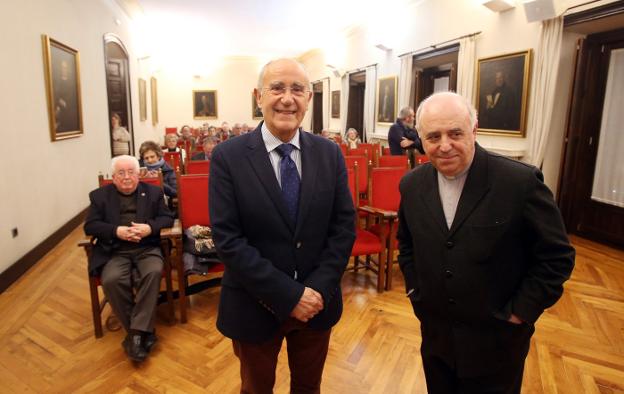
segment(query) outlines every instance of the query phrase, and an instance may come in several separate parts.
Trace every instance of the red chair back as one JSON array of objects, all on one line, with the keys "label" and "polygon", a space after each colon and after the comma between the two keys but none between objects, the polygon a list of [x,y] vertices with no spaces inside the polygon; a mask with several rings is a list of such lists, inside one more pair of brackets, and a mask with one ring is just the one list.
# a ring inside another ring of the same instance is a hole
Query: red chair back
[{"label": "red chair back", "polygon": [[165,134],[177,134],[177,127],[166,127],[165,130]]},{"label": "red chair back", "polygon": [[339,146],[343,155],[343,156],[347,156],[347,147],[346,145],[341,143],[340,145],[339,143]]},{"label": "red chair back", "polygon": [[367,154],[370,162],[375,163],[377,162],[377,159],[379,155],[380,145],[379,143],[361,143],[358,145],[358,149],[363,148],[367,150]]},{"label": "red chair back", "polygon": [[185,165],[185,174],[209,174],[210,170],[210,160],[188,160],[187,158]]},{"label": "red chair back", "polygon": [[359,203],[357,183],[357,171],[353,168],[347,168],[348,181],[348,185],[352,200],[355,207],[358,207]]},{"label": "red chair back", "polygon": [[370,149],[366,147],[359,147],[357,148],[352,148],[348,149],[348,155],[351,156],[366,156],[368,160],[371,160],[370,155]]},{"label": "red chair back", "polygon": [[403,155],[401,156],[391,156],[393,155],[385,156],[379,156],[379,167],[386,167],[405,168],[409,168],[409,162],[408,157]]},{"label": "red chair back", "polygon": [[423,164],[430,161],[428,157],[429,156],[423,155],[417,155],[415,158],[415,164],[418,165]]},{"label": "red chair back", "polygon": [[373,168],[371,172],[371,185],[369,195],[369,205],[376,208],[391,211],[398,211],[400,200],[399,184],[402,177],[408,172],[407,168],[380,168]]},{"label": "red chair back", "polygon": [[354,164],[357,163],[358,164],[357,169],[358,184],[357,185],[359,193],[367,193],[368,189],[368,158],[365,156],[354,156],[350,155],[345,157],[345,164],[347,168],[354,168]]},{"label": "red chair back", "polygon": [[383,147],[382,150],[382,154],[383,156],[390,155],[391,155],[390,148],[388,147]]},{"label": "red chair back", "polygon": [[209,178],[208,174],[189,174],[181,175],[178,173],[177,183],[178,189],[178,203],[179,217],[183,230],[194,225],[210,226],[210,220],[208,206],[209,202],[208,193],[208,182]]},{"label": "red chair back", "polygon": [[168,162],[173,169],[176,170],[181,167],[181,156],[180,152],[170,152],[164,151],[163,154],[164,159]]}]

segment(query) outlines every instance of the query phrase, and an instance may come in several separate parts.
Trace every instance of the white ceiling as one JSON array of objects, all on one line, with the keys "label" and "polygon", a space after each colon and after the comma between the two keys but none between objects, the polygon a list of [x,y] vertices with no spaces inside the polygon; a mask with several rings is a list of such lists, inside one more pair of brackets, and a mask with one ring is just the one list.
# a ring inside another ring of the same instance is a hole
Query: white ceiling
[{"label": "white ceiling", "polygon": [[179,55],[205,52],[217,56],[254,56],[258,57],[297,56],[311,49],[332,45],[341,40],[354,28],[372,24],[383,25],[386,30],[399,9],[425,1],[420,0],[330,0],[156,0],[116,0],[134,20],[138,34],[143,36],[144,44],[160,50],[170,45],[169,52],[176,49]]}]

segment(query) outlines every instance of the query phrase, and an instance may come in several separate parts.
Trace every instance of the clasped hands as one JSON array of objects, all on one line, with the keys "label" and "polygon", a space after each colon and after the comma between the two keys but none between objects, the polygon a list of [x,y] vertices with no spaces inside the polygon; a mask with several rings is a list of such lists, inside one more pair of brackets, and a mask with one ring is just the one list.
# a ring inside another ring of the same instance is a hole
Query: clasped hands
[{"label": "clasped hands", "polygon": [[298,303],[295,307],[291,312],[291,316],[303,322],[307,322],[320,312],[324,308],[324,304],[323,299],[320,293],[309,287],[305,287],[304,291]]},{"label": "clasped hands", "polygon": [[140,242],[142,238],[148,237],[151,233],[151,228],[148,224],[131,222],[131,226],[118,226],[116,231],[116,235],[119,239],[131,242]]}]

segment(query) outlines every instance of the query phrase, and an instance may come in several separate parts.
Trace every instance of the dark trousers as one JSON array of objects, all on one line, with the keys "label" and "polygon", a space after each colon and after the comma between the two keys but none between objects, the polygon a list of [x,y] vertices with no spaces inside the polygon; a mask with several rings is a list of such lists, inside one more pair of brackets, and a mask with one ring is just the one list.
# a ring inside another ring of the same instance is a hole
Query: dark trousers
[{"label": "dark trousers", "polygon": [[320,393],[320,387],[323,369],[328,350],[331,329],[322,331],[307,328],[306,324],[290,317],[280,328],[277,334],[272,338],[260,344],[255,344],[233,340],[234,353],[240,359],[241,387],[241,393],[248,394],[267,394],[272,393],[275,382],[275,372],[279,353],[284,337],[287,342],[288,361],[291,374],[291,393],[295,394]]},{"label": "dark trousers", "polygon": [[484,376],[465,378],[459,378],[455,370],[439,357],[423,355],[423,363],[428,393],[435,394],[519,394],[521,388],[524,365],[524,360],[520,361],[516,368],[507,368],[499,371],[495,374]]},{"label": "dark trousers", "polygon": [[[153,332],[154,322],[163,266],[163,257],[159,247],[141,247],[133,250],[116,252],[110,260],[104,265],[101,275],[102,286],[114,312],[126,331],[135,330],[147,332]],[[133,287],[137,289],[135,296]],[[133,279],[133,270],[136,276]]]}]

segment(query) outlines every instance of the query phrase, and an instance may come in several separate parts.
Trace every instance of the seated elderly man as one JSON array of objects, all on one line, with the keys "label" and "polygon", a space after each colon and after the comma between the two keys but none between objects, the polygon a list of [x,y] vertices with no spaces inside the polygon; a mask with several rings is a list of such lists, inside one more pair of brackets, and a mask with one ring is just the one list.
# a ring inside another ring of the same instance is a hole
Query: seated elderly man
[{"label": "seated elderly man", "polygon": [[211,160],[213,148],[217,145],[218,141],[219,140],[215,137],[207,137],[203,145],[203,152],[200,152],[192,156],[191,160],[195,161],[196,160]]},{"label": "seated elderly man", "polygon": [[242,132],[242,127],[240,123],[235,123],[232,129],[230,137],[233,137],[240,136]]},{"label": "seated elderly man", "polygon": [[136,158],[125,155],[114,157],[112,163],[113,183],[99,188],[91,192],[89,196],[91,204],[84,228],[86,234],[97,238],[89,264],[90,273],[100,275],[103,288],[115,314],[120,321],[127,333],[122,345],[127,355],[131,360],[139,362],[145,359],[155,343],[157,339],[154,333],[154,322],[163,265],[163,258],[160,248],[160,229],[173,226],[173,215],[165,205],[163,191],[159,187],[139,182],[139,164]]}]

